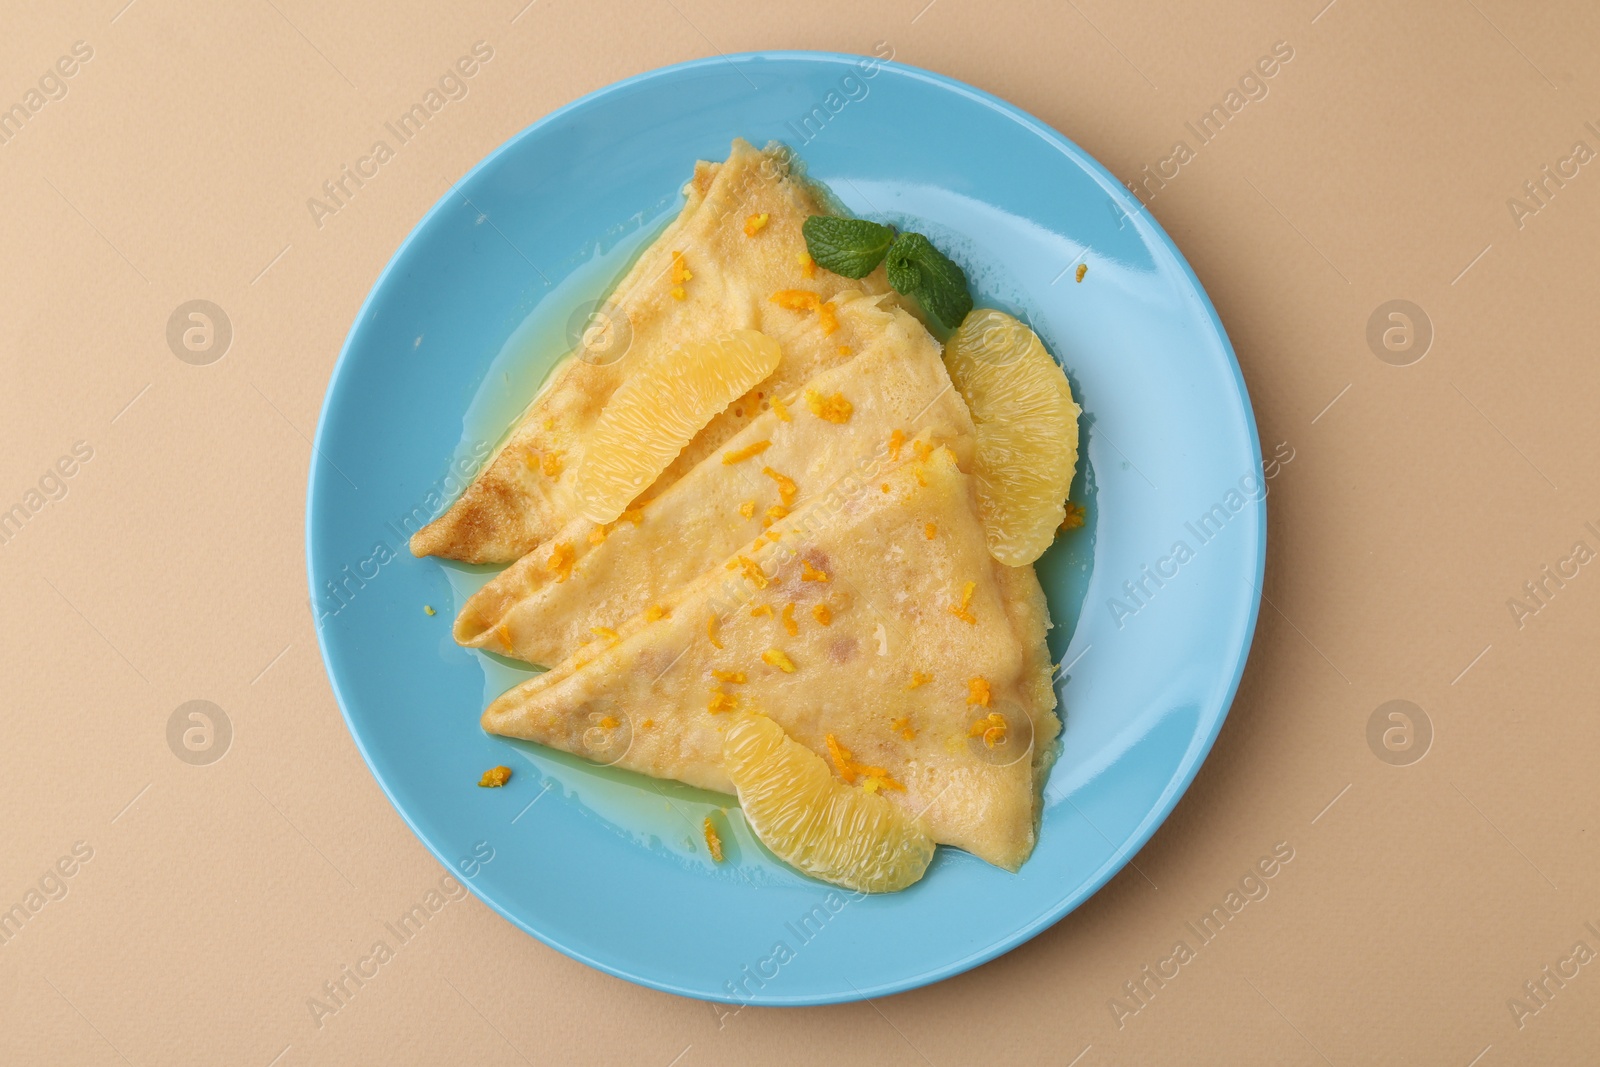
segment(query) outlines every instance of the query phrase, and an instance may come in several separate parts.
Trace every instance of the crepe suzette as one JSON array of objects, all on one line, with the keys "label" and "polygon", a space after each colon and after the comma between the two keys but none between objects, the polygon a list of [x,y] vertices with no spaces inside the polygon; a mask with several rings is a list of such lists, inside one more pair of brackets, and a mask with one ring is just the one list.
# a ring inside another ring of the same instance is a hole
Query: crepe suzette
[{"label": "crepe suzette", "polygon": [[[710,421],[643,495],[652,498],[761,413],[756,392],[788,391],[844,357],[829,302],[846,288],[877,294],[888,292],[882,268],[857,281],[816,269],[809,259],[800,226],[808,216],[831,212],[823,195],[792,168],[788,151],[777,144],[760,151],[736,139],[725,163],[698,162],[679,215],[627,273],[576,354],[563,362],[503,445],[450,509],[411,537],[411,552],[479,563],[512,562],[561,531],[580,512],[571,488],[583,444],[615,390],[638,367],[669,356],[686,343],[753,328],[781,342],[782,359],[772,376]],[[800,289],[809,296],[774,303],[772,295]]]},{"label": "crepe suzette", "polygon": [[833,486],[851,472],[892,454],[896,461],[915,434],[948,445],[963,466],[971,459],[975,429],[960,395],[953,388],[936,343],[921,324],[887,298],[846,292],[836,298],[839,338],[855,355],[788,392],[768,394],[755,418],[714,453],[671,484],[649,503],[606,525],[575,518],[541,547],[502,572],[467,601],[454,625],[457,642],[549,666],[652,606],[726,559],[778,519]]},{"label": "crepe suzette", "polygon": [[922,437],[813,497],[710,570],[603,634],[604,638],[501,696],[484,713],[481,724],[490,732],[532,740],[609,764],[722,792],[734,791],[723,760],[724,733],[738,715],[758,710],[779,724],[787,736],[827,759],[838,777],[893,801],[918,817],[930,836],[1013,871],[1029,856],[1035,840],[1037,800],[1058,730],[1045,635],[1050,624],[1043,595],[1031,567],[1010,568],[992,559],[977,512],[974,481],[959,469],[954,451]]}]

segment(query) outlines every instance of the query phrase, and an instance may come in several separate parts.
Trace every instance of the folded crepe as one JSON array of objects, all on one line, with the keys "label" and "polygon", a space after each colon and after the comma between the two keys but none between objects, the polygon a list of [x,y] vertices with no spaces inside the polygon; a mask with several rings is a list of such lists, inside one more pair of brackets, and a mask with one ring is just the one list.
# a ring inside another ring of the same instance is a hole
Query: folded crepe
[{"label": "folded crepe", "polygon": [[1058,730],[1045,636],[1050,620],[1032,567],[1010,568],[992,560],[976,510],[975,488],[950,449],[917,444],[895,461],[885,455],[812,499],[697,579],[671,592],[554,667],[501,696],[483,713],[482,724],[489,732],[526,739],[635,771],[722,792],[734,791],[722,764],[722,734],[734,710],[756,709],[776,720],[790,737],[822,755],[845,781],[858,781],[920,815],[933,838],[1015,871],[1034,848],[1039,794]]},{"label": "folded crepe", "polygon": [[[745,428],[642,508],[603,528],[581,518],[568,523],[548,544],[509,567],[468,600],[454,625],[456,641],[543,665],[557,663],[605,628],[614,628],[730,556],[787,511],[797,509],[853,471],[883,457],[910,454],[915,438],[948,445],[964,467],[971,458],[975,432],[965,404],[950,382],[937,344],[920,323],[884,297],[847,293],[836,298],[839,336],[851,340],[856,354],[785,395],[771,394]],[[794,483],[791,500],[775,474]],[[835,397],[852,406],[846,416]]]},{"label": "folded crepe", "polygon": [[789,152],[777,144],[760,151],[736,139],[725,163],[698,162],[681,214],[643,254],[614,291],[594,347],[581,347],[558,368],[510,436],[450,509],[411,537],[411,552],[479,563],[512,562],[561,531],[578,514],[570,486],[585,437],[614,391],[632,368],[692,341],[707,339],[738,329],[757,329],[780,341],[784,355],[773,375],[710,422],[641,498],[652,498],[760,414],[761,395],[788,391],[845,357],[849,342],[831,328],[831,316],[803,302],[773,303],[774,292],[803,289],[823,304],[848,288],[879,294],[889,291],[881,266],[864,279],[852,280],[809,266],[801,225],[808,216],[831,212],[823,196],[790,167]]}]

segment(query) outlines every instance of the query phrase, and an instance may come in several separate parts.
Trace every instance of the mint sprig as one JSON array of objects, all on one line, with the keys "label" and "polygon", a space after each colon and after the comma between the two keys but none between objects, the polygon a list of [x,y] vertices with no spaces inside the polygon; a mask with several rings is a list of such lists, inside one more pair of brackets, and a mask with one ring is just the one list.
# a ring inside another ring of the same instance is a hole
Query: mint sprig
[{"label": "mint sprig", "polygon": [[900,235],[888,251],[886,269],[891,286],[901,293],[915,297],[925,310],[950,329],[955,329],[972,309],[973,305],[964,273],[959,266],[940,252],[923,234],[907,232]]},{"label": "mint sprig", "polygon": [[925,311],[948,329],[955,329],[973,307],[964,272],[920,233],[906,232],[897,235],[891,227],[865,220],[820,215],[808,217],[802,227],[812,261],[831,272],[855,279],[863,278],[885,260],[889,283],[896,291],[916,299]]},{"label": "mint sprig", "polygon": [[849,278],[858,279],[870,273],[883,259],[895,239],[895,232],[889,227],[866,220],[821,215],[807,217],[802,228],[809,254],[815,263],[832,272]]}]

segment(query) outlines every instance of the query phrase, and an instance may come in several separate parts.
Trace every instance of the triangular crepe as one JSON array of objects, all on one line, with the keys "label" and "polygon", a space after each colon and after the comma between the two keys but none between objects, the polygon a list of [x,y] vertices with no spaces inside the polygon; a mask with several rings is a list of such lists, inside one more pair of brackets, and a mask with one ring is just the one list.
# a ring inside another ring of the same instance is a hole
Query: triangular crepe
[{"label": "triangular crepe", "polygon": [[482,725],[491,732],[528,739],[635,771],[726,793],[733,790],[721,764],[722,734],[733,710],[758,709],[776,720],[789,736],[826,757],[843,779],[860,781],[921,815],[933,837],[1014,871],[1028,856],[1035,841],[1037,797],[1059,727],[1053,709],[1043,596],[1031,568],[1010,569],[991,559],[976,511],[974,488],[948,448],[922,449],[886,470],[869,469],[810,502],[728,560],[644,613],[560,665],[504,694],[485,711]]},{"label": "triangular crepe", "polygon": [[[550,666],[596,636],[596,628],[614,628],[725,559],[774,522],[772,508],[794,510],[854,469],[888,453],[910,453],[914,436],[949,445],[962,465],[971,457],[975,433],[964,402],[952,386],[935,341],[921,324],[884,297],[844,294],[837,298],[840,336],[859,348],[856,355],[778,399],[782,411],[769,408],[641,510],[603,529],[579,518],[484,586],[463,608],[453,631],[458,642]],[[809,409],[806,397],[848,400],[853,410],[843,422],[831,422]],[[796,484],[795,499],[785,502],[778,481],[762,471],[781,473]],[[723,462],[759,448],[745,460]]]},{"label": "triangular crepe", "polygon": [[825,318],[810,309],[782,307],[769,299],[774,292],[803,288],[825,302],[846,288],[882,294],[888,290],[881,267],[859,281],[807,266],[801,225],[808,216],[831,211],[815,188],[791,170],[787,150],[775,144],[762,152],[737,139],[726,162],[698,164],[681,214],[643,254],[611,295],[607,348],[583,350],[563,362],[502,447],[449,510],[411,537],[412,552],[480,563],[513,561],[562,529],[577,513],[567,490],[587,432],[629,369],[693,340],[711,338],[735,329],[758,329],[780,341],[785,356],[774,375],[707,425],[643,498],[652,497],[759,414],[757,391],[792,388],[840,358],[841,338],[827,332]]}]

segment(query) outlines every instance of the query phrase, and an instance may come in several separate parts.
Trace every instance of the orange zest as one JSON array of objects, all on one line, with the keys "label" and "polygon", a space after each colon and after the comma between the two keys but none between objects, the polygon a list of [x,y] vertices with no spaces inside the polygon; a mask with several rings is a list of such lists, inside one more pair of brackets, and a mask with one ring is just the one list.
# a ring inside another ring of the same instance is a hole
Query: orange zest
[{"label": "orange zest", "polygon": [[778,396],[774,395],[771,400],[772,409],[780,421],[787,423],[793,421],[783,401]]},{"label": "orange zest", "polygon": [[832,614],[827,604],[823,603],[818,603],[812,608],[812,613],[818,624],[825,627],[831,625],[832,618]]},{"label": "orange zest", "polygon": [[776,471],[769,466],[762,467],[762,473],[775,481],[782,501],[785,506],[792,505],[798,493],[798,486],[791,478]]},{"label": "orange zest", "polygon": [[801,561],[802,581],[809,582],[829,582],[830,578],[827,573],[814,567],[807,561],[803,559]]},{"label": "orange zest", "polygon": [[805,290],[791,289],[774,292],[769,298],[771,302],[788,310],[797,311],[815,311],[821,306],[821,300],[817,293]]},{"label": "orange zest", "polygon": [[767,225],[770,217],[769,213],[763,212],[758,214],[751,214],[744,220],[743,231],[747,237],[753,237]]},{"label": "orange zest", "polygon": [[825,739],[828,751],[836,766],[840,777],[848,784],[854,784],[859,777],[867,778],[866,788],[874,793],[880,786],[903,791],[904,787],[893,778],[884,768],[862,764],[855,761],[849,749],[840,744],[831,732]]},{"label": "orange zest", "polygon": [[836,393],[831,396],[824,396],[817,391],[808,389],[805,394],[805,403],[812,413],[825,421],[837,424],[848,422],[853,412],[853,405],[841,393]]},{"label": "orange zest", "polygon": [[723,453],[722,460],[722,465],[733,465],[760,454],[770,448],[772,443],[770,440],[760,440],[740,449]]},{"label": "orange zest", "polygon": [[512,775],[511,768],[501,765],[485,770],[478,783],[479,787],[488,788],[497,788],[505,785]]},{"label": "orange zest", "polygon": [[914,690],[933,680],[933,675],[915,670],[912,674],[910,683],[906,687],[907,690]]},{"label": "orange zest", "polygon": [[996,712],[992,712],[983,718],[976,720],[969,730],[969,737],[981,737],[987,747],[992,748],[1006,739],[1007,727],[1004,717]]},{"label": "orange zest", "polygon": [[711,614],[708,618],[706,630],[709,641],[716,648],[720,650],[724,647],[719,638],[718,633],[718,619],[715,614]]},{"label": "orange zest", "polygon": [[790,636],[797,636],[799,632],[799,626],[793,616],[794,605],[791,601],[783,609],[780,615],[780,620]]},{"label": "orange zest", "polygon": [[928,522],[924,529],[925,539],[930,540],[935,539],[937,532],[937,525],[932,522]]},{"label": "orange zest", "polygon": [[[714,862],[721,863],[724,859],[722,842],[709,815],[703,821],[703,833],[709,851]],[[766,215],[760,216],[764,220]],[[747,222],[747,233],[749,232]]]},{"label": "orange zest", "polygon": [[987,707],[991,704],[991,690],[988,681],[980,676],[975,676],[969,679],[969,693],[966,704]]},{"label": "orange zest", "polygon": [[725,671],[717,669],[713,669],[711,673],[718,681],[729,684],[744,684],[747,680],[746,672],[738,671]]},{"label": "orange zest", "polygon": [[762,653],[761,659],[766,663],[777,668],[785,673],[794,673],[796,669],[795,665],[785,653],[775,648],[771,648]]},{"label": "orange zest", "polygon": [[575,561],[575,553],[571,544],[567,542],[557,541],[552,546],[552,550],[546,565],[548,570],[556,575],[558,583],[565,582],[571,575],[571,571]]},{"label": "orange zest", "polygon": [[736,710],[738,706],[738,699],[733,695],[725,692],[720,689],[712,689],[707,707],[708,713],[717,714]]},{"label": "orange zest", "polygon": [[906,439],[905,433],[899,429],[895,429],[891,434],[888,443],[888,447],[889,457],[891,461],[897,461]]},{"label": "orange zest", "polygon": [[758,564],[743,555],[738,555],[736,560],[745,577],[758,589],[765,589],[769,583],[767,577]]},{"label": "orange zest", "polygon": [[977,584],[971,580],[964,584],[963,592],[960,602],[949,606],[948,610],[958,618],[970,625],[976,625],[977,620],[974,615],[970,612],[969,607]]}]

